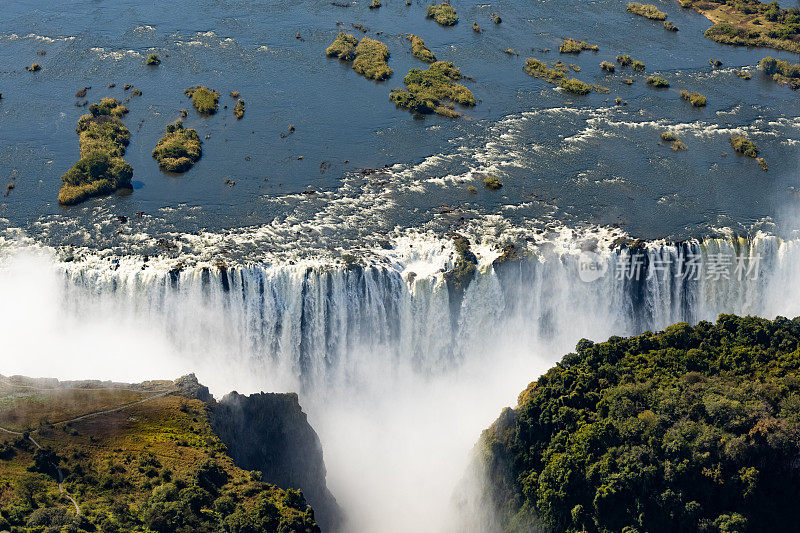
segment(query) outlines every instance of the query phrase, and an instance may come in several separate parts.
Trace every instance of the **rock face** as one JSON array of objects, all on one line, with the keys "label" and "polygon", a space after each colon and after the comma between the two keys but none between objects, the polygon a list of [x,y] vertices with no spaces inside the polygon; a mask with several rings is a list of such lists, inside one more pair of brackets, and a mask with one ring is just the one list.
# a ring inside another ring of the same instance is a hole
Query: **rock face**
[{"label": "rock face", "polygon": [[247,396],[232,391],[213,407],[212,422],[215,431],[228,448],[228,453],[239,467],[263,472],[263,480],[283,488],[301,489],[308,503],[315,509],[315,519],[324,532],[338,531],[342,521],[341,510],[326,485],[326,474],[320,441],[301,408],[296,394],[261,393]]}]

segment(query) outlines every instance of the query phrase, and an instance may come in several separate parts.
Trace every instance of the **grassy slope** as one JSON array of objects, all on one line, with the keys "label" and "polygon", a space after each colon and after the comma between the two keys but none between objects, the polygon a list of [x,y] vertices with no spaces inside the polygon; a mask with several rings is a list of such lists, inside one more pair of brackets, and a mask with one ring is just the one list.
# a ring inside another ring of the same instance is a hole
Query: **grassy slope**
[{"label": "grassy slope", "polygon": [[[210,426],[207,403],[175,393],[157,397],[155,391],[171,389],[172,382],[161,382],[136,390],[40,390],[0,387],[5,397],[0,403],[0,427],[28,432],[44,448],[50,448],[61,458],[60,467],[65,477],[64,489],[80,504],[82,518],[75,523],[83,530],[134,531],[213,531],[217,526],[232,531],[257,531],[268,522],[287,531],[317,531],[312,514],[300,494],[255,481],[251,473],[236,467]],[[21,524],[29,521],[37,509],[55,508],[53,513],[74,521],[75,509],[59,492],[56,476],[31,471],[36,448],[24,439],[0,430],[0,443],[18,443],[11,447],[13,457],[0,458],[0,526],[9,527],[4,521]],[[156,493],[187,488],[204,488],[198,497],[159,498]],[[198,477],[200,466],[214,464],[223,481],[208,484]],[[152,517],[169,515],[159,505],[170,505],[176,520],[166,526]],[[124,408],[71,422],[59,422],[88,413],[120,408]],[[239,510],[229,504],[230,500],[241,503]],[[17,531],[40,531],[36,527]]]}]

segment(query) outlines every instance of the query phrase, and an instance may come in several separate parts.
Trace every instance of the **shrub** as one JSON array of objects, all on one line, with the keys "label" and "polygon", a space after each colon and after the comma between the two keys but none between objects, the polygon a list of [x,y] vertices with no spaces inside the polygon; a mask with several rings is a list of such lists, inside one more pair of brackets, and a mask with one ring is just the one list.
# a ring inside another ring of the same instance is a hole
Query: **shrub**
[{"label": "shrub", "polygon": [[730,143],[735,152],[742,155],[752,158],[758,158],[759,150],[753,142],[741,136],[734,136],[730,138]]},{"label": "shrub", "polygon": [[152,154],[157,161],[161,170],[178,173],[186,172],[199,160],[202,154],[201,142],[195,129],[185,129],[181,120],[167,126],[165,134],[155,147]]},{"label": "shrub", "polygon": [[28,66],[26,66],[26,70],[30,72],[37,72],[41,70],[42,69],[41,65],[37,63],[33,63],[32,65]]},{"label": "shrub", "polygon": [[734,70],[734,74],[740,78],[744,80],[749,80],[751,79],[751,75],[747,72],[738,70]]},{"label": "shrub", "polygon": [[655,88],[667,88],[671,85],[663,78],[658,76],[651,76],[647,78],[646,83],[651,86]]},{"label": "shrub", "polygon": [[185,90],[185,95],[192,99],[193,105],[201,115],[210,115],[216,113],[218,109],[218,104],[220,93],[204,86],[196,86]]},{"label": "shrub", "polygon": [[422,39],[415,35],[411,34],[407,37],[411,41],[412,47],[412,55],[416,58],[426,63],[432,63],[436,61],[436,57],[427,47]]},{"label": "shrub", "polygon": [[668,142],[672,142],[678,140],[677,136],[674,133],[670,132],[662,132],[661,135],[661,139],[664,141]]},{"label": "shrub", "polygon": [[478,22],[474,22],[473,25],[473,31],[476,33],[482,33],[482,29],[480,27],[477,23]]},{"label": "shrub", "polygon": [[353,62],[353,68],[355,72],[370,80],[384,80],[390,78],[394,71],[388,67],[389,52],[386,45],[379,41],[364,37],[355,48],[355,58]]},{"label": "shrub", "polygon": [[669,21],[663,21],[663,26],[667,31],[676,32],[678,31],[678,27],[673,23]]},{"label": "shrub", "polygon": [[540,60],[532,58],[528,58],[523,69],[528,75],[553,83],[557,83],[564,78],[567,68],[564,64],[559,62],[548,67],[546,63]]},{"label": "shrub", "polygon": [[371,4],[369,5],[369,9],[376,9],[381,7],[381,1],[379,0],[372,0]]},{"label": "shrub", "polygon": [[686,150],[686,146],[683,142],[679,140],[676,140],[671,144],[671,148],[673,151]]},{"label": "shrub", "polygon": [[577,79],[572,78],[570,79],[565,79],[561,81],[560,86],[565,92],[578,95],[585,95],[592,91],[592,86],[589,85]]},{"label": "shrub", "polygon": [[503,185],[502,181],[498,177],[494,175],[487,175],[483,181],[484,187],[490,190],[499,190]]},{"label": "shrub", "polygon": [[443,26],[454,26],[458,21],[458,17],[455,9],[446,1],[444,1],[440,4],[428,5],[426,13],[427,18],[431,18],[439,24]]},{"label": "shrub", "polygon": [[340,30],[333,43],[326,49],[326,53],[327,57],[336,57],[343,61],[352,61],[355,57],[355,49],[358,44],[358,40],[354,36],[341,31]]},{"label": "shrub", "polygon": [[495,15],[494,14],[493,19],[494,24],[500,24],[502,21],[501,17],[499,15]]},{"label": "shrub", "polygon": [[148,56],[146,60],[146,65],[152,66],[156,66],[160,64],[161,60],[157,54],[153,53]]},{"label": "shrub", "polygon": [[632,85],[634,82],[635,81],[631,78],[625,78],[621,81],[627,85]]},{"label": "shrub", "polygon": [[575,39],[569,38],[563,41],[559,47],[559,53],[579,54],[582,51],[599,51],[599,45],[590,45],[583,41],[579,41]]},{"label": "shrub", "polygon": [[767,75],[771,76],[773,80],[779,83],[787,85],[794,90],[800,89],[800,64],[793,64],[782,60],[778,60],[771,57],[765,57],[759,63],[759,68]]},{"label": "shrub", "polygon": [[697,107],[705,107],[707,102],[706,97],[699,93],[695,92],[690,92],[683,89],[680,94],[682,99],[690,102],[692,106]]},{"label": "shrub", "polygon": [[645,65],[642,61],[634,60],[631,65],[633,69],[640,72],[645,70]]},{"label": "shrub", "polygon": [[632,64],[632,60],[631,56],[626,54],[627,55],[618,55],[616,59],[616,60],[621,66],[626,67],[624,66],[629,66]]},{"label": "shrub", "polygon": [[607,72],[612,73],[615,71],[615,65],[612,63],[608,61],[604,61],[600,63],[600,67],[603,71]]},{"label": "shrub", "polygon": [[245,103],[243,99],[238,99],[236,104],[234,107],[233,112],[234,116],[238,119],[242,119],[244,115],[245,111]]},{"label": "shrub", "polygon": [[653,20],[662,21],[667,18],[667,14],[659,10],[656,6],[649,4],[643,4],[636,2],[627,3],[626,11]]},{"label": "shrub", "polygon": [[471,91],[462,85],[455,82],[462,77],[459,69],[449,62],[437,61],[430,65],[427,70],[411,69],[404,79],[405,89],[395,89],[391,91],[390,98],[397,106],[413,112],[425,114],[434,113],[449,117],[458,116],[458,113],[442,104],[445,100],[465,106],[473,106],[477,103]]},{"label": "shrub", "polygon": [[121,188],[128,188],[133,174],[132,167],[122,159],[130,138],[130,133],[120,120],[129,110],[113,98],[104,98],[98,103],[90,105],[90,113],[79,118],[77,130],[81,159],[62,176],[62,185],[58,197],[60,205],[73,205],[91,197],[110,193]]}]

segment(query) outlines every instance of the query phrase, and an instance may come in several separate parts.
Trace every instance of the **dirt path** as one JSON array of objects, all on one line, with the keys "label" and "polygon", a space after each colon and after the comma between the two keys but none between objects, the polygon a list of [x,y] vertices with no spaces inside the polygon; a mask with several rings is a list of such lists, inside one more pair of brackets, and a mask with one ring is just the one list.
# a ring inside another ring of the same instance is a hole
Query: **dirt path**
[{"label": "dirt path", "polygon": [[[53,425],[60,424],[66,424],[96,416],[117,412],[132,406],[144,403],[151,400],[162,397],[175,392],[174,390],[162,391],[141,400],[131,402],[115,408],[89,413],[66,420],[53,423]],[[63,487],[63,481],[64,477],[60,468],[56,466],[58,477],[58,484],[59,492],[69,500],[74,506],[76,511],[76,515],[80,515],[81,511],[77,502]],[[0,427],[0,431],[19,436],[24,436],[23,432],[14,431],[6,428]],[[38,449],[43,449],[30,433],[28,438],[34,445]],[[91,389],[94,390],[121,390],[119,389]]]},{"label": "dirt path", "polygon": [[[74,505],[76,512],[76,516],[80,515],[81,511],[77,502],[63,487],[63,473],[60,468],[56,466],[59,481],[58,486],[59,492],[69,500]],[[0,427],[0,431],[19,436],[24,436],[22,432],[13,431],[6,428]],[[34,445],[38,449],[42,449],[38,442],[30,434],[28,438]]]}]

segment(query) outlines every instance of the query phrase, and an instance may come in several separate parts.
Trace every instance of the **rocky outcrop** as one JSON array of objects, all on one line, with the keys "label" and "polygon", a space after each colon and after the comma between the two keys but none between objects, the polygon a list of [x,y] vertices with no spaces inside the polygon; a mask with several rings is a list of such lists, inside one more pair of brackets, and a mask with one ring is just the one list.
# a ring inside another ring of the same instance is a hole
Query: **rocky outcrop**
[{"label": "rocky outcrop", "polygon": [[228,448],[228,453],[239,467],[262,472],[263,480],[283,488],[301,489],[308,503],[315,509],[315,519],[324,532],[338,531],[341,521],[341,510],[326,485],[326,473],[320,440],[301,408],[296,394],[260,393],[247,396],[232,391],[213,407],[212,423],[215,431]]}]

